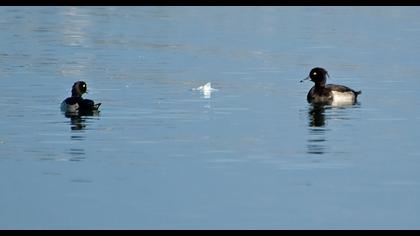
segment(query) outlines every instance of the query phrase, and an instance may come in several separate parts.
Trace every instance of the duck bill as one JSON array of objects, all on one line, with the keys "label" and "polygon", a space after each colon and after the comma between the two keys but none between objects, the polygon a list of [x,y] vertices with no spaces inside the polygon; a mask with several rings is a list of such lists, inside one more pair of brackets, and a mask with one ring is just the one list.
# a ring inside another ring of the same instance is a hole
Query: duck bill
[{"label": "duck bill", "polygon": [[304,79],[303,79],[300,81],[301,83],[305,81],[310,79],[309,75],[308,77],[307,77]]}]

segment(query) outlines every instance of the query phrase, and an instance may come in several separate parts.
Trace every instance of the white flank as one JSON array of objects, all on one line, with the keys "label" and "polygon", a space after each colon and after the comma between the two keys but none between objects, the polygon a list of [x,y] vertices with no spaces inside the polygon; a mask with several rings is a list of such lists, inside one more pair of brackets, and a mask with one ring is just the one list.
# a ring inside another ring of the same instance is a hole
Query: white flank
[{"label": "white flank", "polygon": [[350,105],[354,103],[355,101],[355,95],[351,92],[340,92],[332,91],[333,99],[331,106],[337,106]]}]

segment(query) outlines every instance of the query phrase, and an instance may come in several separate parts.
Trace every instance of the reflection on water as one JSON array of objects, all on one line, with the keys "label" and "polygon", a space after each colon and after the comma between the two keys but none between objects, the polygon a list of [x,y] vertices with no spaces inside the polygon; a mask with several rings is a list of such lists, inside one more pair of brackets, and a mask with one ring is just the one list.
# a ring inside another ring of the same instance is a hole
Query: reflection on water
[{"label": "reflection on water", "polygon": [[80,161],[86,159],[86,153],[84,148],[71,148],[66,152],[72,157],[68,160],[73,161]]},{"label": "reflection on water", "polygon": [[325,124],[325,106],[320,104],[310,104],[309,111],[309,127],[323,127]]},{"label": "reflection on water", "polygon": [[86,127],[85,123],[85,119],[78,115],[74,115],[70,116],[66,115],[66,117],[70,118],[71,128],[71,130],[81,130],[85,128]]},{"label": "reflection on water", "polygon": [[307,146],[308,151],[306,152],[309,154],[321,154],[325,153],[326,149],[326,139],[325,135],[326,129],[324,128],[325,124],[325,105],[319,104],[310,104],[309,109],[308,115],[309,121],[309,138]]},{"label": "reflection on water", "polygon": [[[83,113],[77,112],[63,112],[65,117],[70,119],[71,134],[70,138],[74,141],[85,141],[87,137],[83,134],[84,129],[86,129],[88,121],[93,117],[99,117],[100,111],[94,110],[92,111],[83,111]],[[69,160],[72,161],[81,161],[86,159],[86,150],[82,147],[72,147],[66,151],[71,156]]]},{"label": "reflection on water", "polygon": [[65,117],[70,118],[71,130],[81,130],[86,128],[86,121],[87,117],[98,116],[99,116],[99,111],[95,110],[91,110],[93,111],[84,111],[83,113],[77,112],[66,112],[64,113]]},{"label": "reflection on water", "polygon": [[346,116],[345,110],[357,107],[361,104],[360,103],[337,105],[313,103],[309,105],[308,118],[309,122],[308,124],[309,136],[307,148],[307,154],[323,154],[328,151],[327,143],[328,145],[327,132],[330,130],[326,128],[327,126],[328,120],[334,119],[335,120],[349,120],[349,117]]}]

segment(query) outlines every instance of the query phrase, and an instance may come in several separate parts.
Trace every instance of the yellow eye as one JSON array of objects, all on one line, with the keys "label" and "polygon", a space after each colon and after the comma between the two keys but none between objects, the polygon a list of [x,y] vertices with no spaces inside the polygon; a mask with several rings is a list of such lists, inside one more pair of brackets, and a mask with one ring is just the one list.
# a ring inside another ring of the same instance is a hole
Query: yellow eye
[{"label": "yellow eye", "polygon": [[313,75],[316,75],[318,73],[314,72]]}]

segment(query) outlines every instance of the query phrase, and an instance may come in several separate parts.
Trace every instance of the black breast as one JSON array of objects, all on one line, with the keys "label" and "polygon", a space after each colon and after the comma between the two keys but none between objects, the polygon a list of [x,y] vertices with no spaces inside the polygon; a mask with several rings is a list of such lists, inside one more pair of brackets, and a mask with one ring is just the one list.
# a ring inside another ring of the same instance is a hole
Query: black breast
[{"label": "black breast", "polygon": [[307,95],[307,101],[311,103],[312,102],[327,102],[332,100],[331,89],[324,87],[317,87],[315,86],[311,88]]}]

